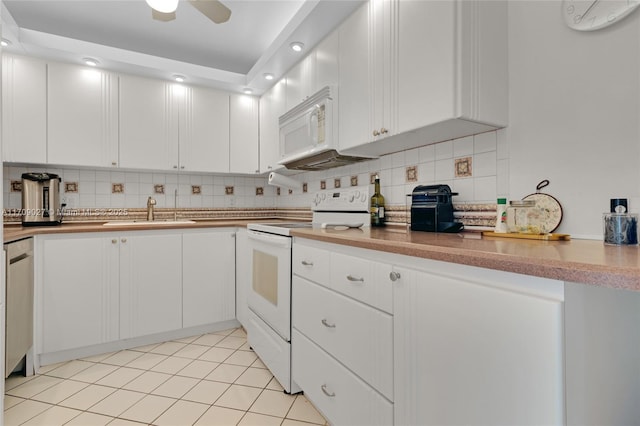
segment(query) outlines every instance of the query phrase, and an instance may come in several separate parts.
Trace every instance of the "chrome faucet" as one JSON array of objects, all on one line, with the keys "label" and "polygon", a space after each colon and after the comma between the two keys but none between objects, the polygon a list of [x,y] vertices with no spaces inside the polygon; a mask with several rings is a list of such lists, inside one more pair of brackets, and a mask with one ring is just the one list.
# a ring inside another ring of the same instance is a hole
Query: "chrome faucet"
[{"label": "chrome faucet", "polygon": [[147,202],[147,221],[153,221],[154,219],[154,207],[156,204],[156,200],[150,196],[149,195]]}]

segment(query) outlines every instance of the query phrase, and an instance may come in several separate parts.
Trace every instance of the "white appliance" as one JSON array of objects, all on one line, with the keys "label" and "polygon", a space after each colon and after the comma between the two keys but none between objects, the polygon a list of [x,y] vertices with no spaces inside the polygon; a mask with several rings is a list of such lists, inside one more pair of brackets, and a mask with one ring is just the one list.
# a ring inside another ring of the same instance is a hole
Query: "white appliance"
[{"label": "white appliance", "polygon": [[297,228],[316,228],[321,229],[329,227],[336,229],[369,226],[370,221],[369,206],[369,186],[345,188],[317,192],[312,202],[313,218],[311,223],[274,223],[270,224],[256,223],[247,225],[248,242],[250,247],[251,283],[247,296],[248,306],[247,339],[251,347],[275,376],[287,393],[297,393],[301,390],[291,377],[291,290],[292,238],[289,230]]},{"label": "white appliance", "polygon": [[344,155],[338,152],[337,93],[336,88],[332,86],[327,86],[322,89],[283,115],[279,118],[280,130],[280,163],[288,169],[303,170],[322,170],[366,160],[376,157],[365,157]]}]

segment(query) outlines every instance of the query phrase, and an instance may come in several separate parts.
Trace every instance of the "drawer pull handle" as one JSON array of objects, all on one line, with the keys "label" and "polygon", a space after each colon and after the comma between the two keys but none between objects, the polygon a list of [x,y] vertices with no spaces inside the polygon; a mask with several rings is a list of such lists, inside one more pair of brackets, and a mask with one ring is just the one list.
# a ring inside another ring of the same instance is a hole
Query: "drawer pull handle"
[{"label": "drawer pull handle", "polygon": [[353,282],[364,282],[364,278],[360,277],[355,277],[351,275],[347,275],[347,280]]},{"label": "drawer pull handle", "polygon": [[397,272],[393,271],[391,273],[390,271],[389,277],[392,282],[396,282],[397,280],[401,278],[401,274]]},{"label": "drawer pull handle", "polygon": [[321,322],[325,327],[330,328],[334,328],[337,326],[334,324],[330,324],[326,319],[322,319]]},{"label": "drawer pull handle", "polygon": [[322,384],[324,385],[321,385],[321,389],[324,394],[329,397],[335,397],[335,393],[333,392],[329,392],[327,389],[327,388],[326,384]]},{"label": "drawer pull handle", "polygon": [[304,260],[301,261],[301,262],[303,266],[313,266],[313,262],[308,261]]}]

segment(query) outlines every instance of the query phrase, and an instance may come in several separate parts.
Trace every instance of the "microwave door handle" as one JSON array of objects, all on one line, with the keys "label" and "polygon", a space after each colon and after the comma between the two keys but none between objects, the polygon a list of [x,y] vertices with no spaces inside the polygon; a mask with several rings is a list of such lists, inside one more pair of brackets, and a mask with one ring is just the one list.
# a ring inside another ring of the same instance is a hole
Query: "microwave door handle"
[{"label": "microwave door handle", "polygon": [[309,134],[311,142],[314,147],[318,144],[318,125],[319,107],[316,106],[309,116]]}]

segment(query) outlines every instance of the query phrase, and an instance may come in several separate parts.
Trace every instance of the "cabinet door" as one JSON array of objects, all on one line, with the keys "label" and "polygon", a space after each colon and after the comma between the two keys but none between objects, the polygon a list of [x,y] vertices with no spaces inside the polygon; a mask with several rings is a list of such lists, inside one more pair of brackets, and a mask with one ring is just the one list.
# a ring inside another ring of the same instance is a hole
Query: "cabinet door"
[{"label": "cabinet door", "polygon": [[120,79],[120,166],[126,168],[153,169],[157,170],[178,169],[178,109],[174,98],[184,96],[185,88],[180,85],[158,80],[122,75]]},{"label": "cabinet door", "polygon": [[563,361],[563,283],[512,274],[485,274],[492,271],[465,268],[469,273],[448,276],[397,269],[402,277],[394,283],[394,370],[395,424],[448,425],[472,424],[545,425],[562,424],[564,416]]},{"label": "cabinet door", "polygon": [[213,323],[235,319],[235,231],[221,231],[219,232],[206,232],[183,235],[182,265],[183,327],[188,327]]},{"label": "cabinet door", "polygon": [[326,86],[338,86],[339,80],[339,31],[335,30],[318,44],[315,49],[315,83],[310,92],[314,93]]},{"label": "cabinet door", "polygon": [[48,63],[47,101],[48,133],[47,159],[49,163],[54,164],[103,167],[117,165],[118,157],[118,78],[115,74],[87,67],[55,63]]},{"label": "cabinet door", "polygon": [[88,346],[118,340],[119,332],[118,239],[106,237],[84,237],[70,238],[62,239],[43,239],[41,247],[41,286],[40,291],[42,295],[42,344],[39,353],[49,353]]},{"label": "cabinet door", "polygon": [[258,158],[259,140],[258,142],[259,134],[258,124],[259,114],[259,105],[258,98],[245,95],[235,95],[230,95],[230,172],[235,173],[254,174],[259,172]]},{"label": "cabinet door", "polygon": [[2,136],[3,162],[23,162],[41,164],[47,163],[47,130],[46,126],[47,88],[47,66],[44,61],[32,58],[2,54]]},{"label": "cabinet door", "polygon": [[246,229],[242,228],[236,232],[236,240],[235,255],[236,261],[235,265],[236,269],[236,318],[246,329],[248,321],[248,305],[247,296],[250,286],[251,279],[250,275],[251,265],[251,252],[249,246],[247,233]]},{"label": "cabinet door", "polygon": [[340,68],[339,87],[340,85],[339,102],[340,119],[339,124],[339,147],[344,149],[363,144],[372,138],[371,104],[374,100],[372,89],[372,77],[370,73],[369,52],[369,5],[368,2],[355,11],[340,27],[339,41],[340,47],[339,58]]},{"label": "cabinet door", "polygon": [[287,111],[295,107],[315,92],[316,84],[316,51],[314,50],[293,67],[286,75],[286,109]]},{"label": "cabinet door", "polygon": [[286,82],[284,79],[277,83],[267,92],[260,98],[260,118],[259,122],[260,130],[260,139],[259,143],[260,149],[260,172],[265,173],[283,167],[277,164],[280,159],[279,148],[279,117],[286,112],[285,107],[285,94]]},{"label": "cabinet door", "polygon": [[120,338],[123,339],[180,329],[182,325],[182,239],[180,234],[165,234],[167,235],[124,236],[120,237]]},{"label": "cabinet door", "polygon": [[180,158],[180,169],[192,172],[228,172],[229,168],[229,94],[218,91],[202,88],[194,87],[192,88],[183,88],[184,94],[183,99],[177,99],[180,103],[179,142]]}]

